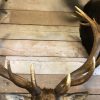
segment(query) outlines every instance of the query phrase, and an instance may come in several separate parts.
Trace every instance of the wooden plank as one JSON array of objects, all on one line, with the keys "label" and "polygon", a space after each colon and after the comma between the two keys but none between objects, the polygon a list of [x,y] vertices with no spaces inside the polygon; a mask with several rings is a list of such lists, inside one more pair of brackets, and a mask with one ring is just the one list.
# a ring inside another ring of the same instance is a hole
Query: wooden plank
[{"label": "wooden plank", "polygon": [[79,26],[78,23],[77,18],[75,17],[73,17],[73,13],[58,12],[48,11],[33,11],[17,10],[7,10],[7,14],[2,16],[2,17],[0,22],[3,23],[18,24],[26,24],[41,25],[62,25],[75,26]]},{"label": "wooden plank", "polygon": [[[85,63],[85,61],[81,62],[78,61],[78,60],[74,62],[70,60],[71,61],[63,62],[59,61],[61,62],[57,61],[58,62],[40,62],[36,61],[38,62],[34,61],[11,61],[11,66],[14,73],[27,74],[31,73],[30,72],[30,68],[31,64],[33,64],[35,69],[36,74],[66,74],[70,73],[74,71],[80,67]],[[97,68],[96,68],[93,75],[100,75],[100,67],[99,67]],[[20,65],[20,69],[19,67]],[[6,66],[6,63],[5,64]]]},{"label": "wooden plank", "polygon": [[[92,78],[87,82],[81,85],[73,87],[71,87],[68,93],[73,93],[78,92],[89,91],[89,94],[100,94],[100,76],[92,76]],[[65,75],[36,75],[37,84],[42,88],[45,88],[43,87],[48,88],[55,88],[56,85],[63,79]],[[11,82],[1,77],[0,78],[0,93],[28,93],[27,91],[16,86]],[[30,80],[30,76],[25,75],[23,76],[27,78],[29,77]]]},{"label": "wooden plank", "polygon": [[[80,41],[79,31],[79,27],[75,27],[61,26],[45,26],[29,25],[18,25],[4,24],[0,24],[0,39],[25,39],[40,40],[56,40],[71,41]],[[18,35],[19,34],[21,35]]]},{"label": "wooden plank", "polygon": [[[26,74],[30,74],[30,68],[31,64],[33,64],[35,69],[35,73],[38,74],[67,74],[75,70],[81,66],[86,60],[85,58],[67,58],[51,57],[12,57],[6,56],[8,57],[0,57],[0,64],[5,65],[6,68],[7,65],[7,61],[10,60],[11,67],[13,72],[15,73]],[[55,70],[55,71],[52,70],[56,69]]]},{"label": "wooden plank", "polygon": [[[77,1],[73,1],[65,0],[67,1],[63,0],[25,0],[27,1],[21,0],[17,0],[15,3],[15,0],[8,0],[7,4],[6,5],[6,9],[11,9],[24,10],[22,9],[27,10],[34,10],[49,11],[67,11],[67,12],[71,11],[70,7],[68,6],[69,4],[74,6],[79,4],[78,3]],[[90,1],[88,0],[80,0],[80,2],[83,6],[84,5],[88,2],[86,1]]]},{"label": "wooden plank", "polygon": [[0,55],[11,55],[15,56],[13,55],[20,56],[58,56],[62,57],[60,56],[65,57],[87,57],[87,54],[85,50],[80,42],[71,42],[55,41],[40,41],[24,40],[1,40],[0,43]]},{"label": "wooden plank", "polygon": [[43,62],[82,62],[82,63],[86,61],[86,58],[73,58],[59,57],[29,57],[15,56],[0,56],[0,61],[8,60],[15,61],[30,61]]},{"label": "wooden plank", "polygon": [[[7,56],[5,57],[0,57],[0,63],[6,66],[7,64],[6,60],[10,60],[11,64],[11,65],[13,72],[23,74],[28,74],[30,73],[29,68],[30,65],[33,64],[34,64],[36,74],[67,74],[75,70],[80,67],[84,62],[85,64],[86,58],[67,58],[63,57],[65,58],[61,57],[17,57],[11,56]],[[93,75],[100,75],[100,66],[97,68],[96,68]],[[57,69],[54,71],[52,70]],[[20,65],[20,70],[19,68]],[[41,68],[41,72],[40,70]]]},{"label": "wooden plank", "polygon": [[[11,66],[11,67],[14,73],[26,74],[30,74],[30,70],[29,68],[31,67],[29,67],[32,63],[34,66],[36,75],[37,74],[67,74],[75,70],[81,66],[81,65],[85,63],[86,59],[87,58],[70,58],[54,57],[14,57],[9,56],[5,57],[0,57],[0,64],[5,65],[6,68],[7,63],[8,59],[11,63],[10,62]],[[93,75],[100,75],[100,67],[99,67],[97,68],[96,68]],[[55,70],[55,71],[52,70],[56,69]]]},{"label": "wooden plank", "polygon": [[72,13],[58,12],[51,12],[37,11],[16,11],[12,10],[11,12],[10,19],[10,23],[23,24],[28,24],[43,25],[70,25],[70,24],[74,26],[77,25],[77,22],[73,22],[73,24],[69,22],[71,22],[71,19]]},{"label": "wooden plank", "polygon": [[81,62],[40,62],[26,61],[11,61],[12,72],[13,71],[15,73],[25,74],[29,74],[30,72],[30,68],[31,64],[33,64],[35,69],[35,73],[38,74],[67,74],[71,72],[72,72],[78,68],[82,65],[84,64]]}]

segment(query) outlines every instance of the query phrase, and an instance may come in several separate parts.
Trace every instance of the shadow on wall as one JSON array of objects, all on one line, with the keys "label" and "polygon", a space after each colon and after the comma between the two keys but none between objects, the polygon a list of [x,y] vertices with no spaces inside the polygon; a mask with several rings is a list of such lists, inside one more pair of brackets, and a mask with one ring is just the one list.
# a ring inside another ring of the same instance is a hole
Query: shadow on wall
[{"label": "shadow on wall", "polygon": [[7,0],[0,0],[0,23],[2,19],[7,13],[5,9]]},{"label": "shadow on wall", "polygon": [[71,22],[75,22],[79,20],[76,13],[74,12],[76,11],[75,6],[77,6],[82,9],[83,7],[83,6],[80,0],[64,0],[62,1],[66,4],[67,8],[68,6],[69,8],[73,13],[73,15],[68,18],[67,17],[67,21]]},{"label": "shadow on wall", "polygon": [[80,8],[83,8],[81,3],[80,0],[64,0],[64,2],[68,8],[69,7],[74,13],[75,9],[76,11],[75,6],[77,6]]}]

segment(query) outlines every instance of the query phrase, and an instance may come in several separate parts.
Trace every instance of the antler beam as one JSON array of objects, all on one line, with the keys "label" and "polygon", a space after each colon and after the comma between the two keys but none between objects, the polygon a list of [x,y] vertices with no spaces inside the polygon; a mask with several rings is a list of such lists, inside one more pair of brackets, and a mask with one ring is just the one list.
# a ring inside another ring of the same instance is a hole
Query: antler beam
[{"label": "antler beam", "polygon": [[[95,67],[97,67],[100,63],[100,58],[98,58],[97,63],[96,60],[99,54],[100,50],[100,34],[99,29],[98,25],[99,26],[95,20],[93,18],[93,20],[80,9],[78,7],[74,7],[77,9],[76,13],[86,20],[88,21],[92,28],[94,37],[94,41],[92,50],[90,55],[85,63],[79,68],[73,72],[71,74],[71,86],[74,86],[79,85],[87,81],[92,75],[94,71]],[[66,77],[58,84],[60,85],[55,88],[55,90],[58,94],[59,92],[56,88],[59,87],[61,87],[59,86],[65,83],[63,83],[66,79],[67,81]],[[67,93],[67,88],[66,91]],[[96,62],[96,64],[94,63]]]}]

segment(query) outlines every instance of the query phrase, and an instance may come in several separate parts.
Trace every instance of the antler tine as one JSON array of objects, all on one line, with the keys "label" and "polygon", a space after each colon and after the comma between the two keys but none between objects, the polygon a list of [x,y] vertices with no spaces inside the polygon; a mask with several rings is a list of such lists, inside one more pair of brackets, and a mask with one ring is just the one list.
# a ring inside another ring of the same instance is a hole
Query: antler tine
[{"label": "antler tine", "polygon": [[76,7],[79,12],[78,13],[88,21],[89,21],[90,25],[92,26],[94,37],[94,41],[92,50],[90,55],[87,60],[85,64],[78,69],[72,73],[72,77],[73,75],[75,77],[80,75],[88,71],[91,66],[92,62],[91,61],[93,58],[94,57],[97,59],[98,56],[100,51],[100,32],[99,34],[98,29],[96,23],[95,25],[96,21],[94,21],[89,17],[81,10],[77,7]]},{"label": "antler tine", "polygon": [[[95,20],[93,20],[85,14],[82,10],[77,7],[75,8],[79,11],[76,11],[80,16],[84,18],[89,22],[92,27],[93,31],[94,39],[93,47],[90,55],[85,63],[86,64],[82,64],[84,65],[82,66],[75,71],[71,73],[71,78],[72,78],[71,82],[71,86],[73,86],[81,84],[85,82],[90,78],[94,71],[95,67],[96,66],[95,61],[97,58],[99,54],[100,50],[100,33],[99,33],[97,24]],[[63,84],[66,79],[66,76],[58,85],[57,87],[60,88],[62,84]],[[64,90],[64,88],[60,89],[63,90]],[[98,62],[99,64],[100,59]],[[67,88],[67,84],[66,87]],[[65,90],[67,91],[67,89]],[[59,94],[59,91],[58,92]]]},{"label": "antler tine", "polygon": [[[75,12],[77,13],[82,17],[86,19],[90,24],[92,28],[94,37],[94,46],[95,44],[96,42],[99,46],[100,40],[100,33],[98,29],[98,25],[99,26],[94,18],[93,19],[93,20],[86,14],[80,9],[76,6],[75,7],[78,11]],[[96,58],[97,58],[100,51],[100,49],[96,51],[98,52],[93,54],[96,54],[94,55],[95,57]],[[92,53],[91,51],[91,53],[90,56]],[[93,48],[94,48],[94,47],[93,46]],[[93,51],[93,50],[92,49],[92,51]],[[93,55],[92,54],[92,56],[93,56]]]},{"label": "antler tine", "polygon": [[55,91],[57,95],[61,95],[65,93],[67,92],[65,91],[68,91],[71,85],[71,75],[69,74],[56,86]]},{"label": "antler tine", "polygon": [[0,64],[0,76],[1,76],[9,80],[10,80],[7,70],[4,66]]},{"label": "antler tine", "polygon": [[94,58],[93,56],[92,65],[89,70],[89,71],[85,73],[80,76],[79,77],[78,79],[73,77],[72,78],[72,82],[71,86],[74,86],[79,85],[89,80],[89,79],[92,75],[94,71],[96,64],[95,56]]},{"label": "antler tine", "polygon": [[[10,67],[10,62],[9,61],[7,61],[7,67],[8,67],[8,70],[3,65],[0,65],[0,76],[4,77],[5,78],[11,81],[14,80],[13,83],[21,87],[21,88],[27,88],[28,87],[28,88],[31,88],[32,87],[31,82],[27,81],[27,80],[20,76],[13,73],[12,72]],[[9,70],[9,71],[8,71]]]},{"label": "antler tine", "polygon": [[[96,63],[95,63],[95,57],[93,57],[93,59],[92,59],[92,65],[91,67],[87,73],[85,73],[78,77],[80,77],[75,79],[75,78],[72,77],[72,78],[71,77],[72,75],[70,76],[70,75],[68,75],[57,85],[57,87],[55,88],[55,90],[57,94],[63,94],[66,93],[70,87],[70,86],[76,86],[76,85],[79,85],[89,80],[90,77],[92,76],[93,72],[94,72],[95,66]],[[72,74],[72,73],[71,73]]]},{"label": "antler tine", "polygon": [[8,69],[8,73],[11,81],[18,86],[22,88],[28,88],[32,87],[31,82],[30,82],[22,77],[18,75],[12,73],[10,65],[10,64],[9,60],[7,63],[8,67],[7,65]]},{"label": "antler tine", "polygon": [[[96,30],[94,31],[98,30],[97,27],[97,23],[93,18],[93,20],[86,14],[79,8],[76,6],[74,7],[77,9],[76,13],[81,16],[81,17],[85,19],[90,23],[94,30],[95,27]],[[94,23],[95,23],[95,24],[94,25]]]},{"label": "antler tine", "polygon": [[33,64],[30,66],[30,70],[31,78],[32,86],[35,87],[37,86],[35,76],[35,72]]}]

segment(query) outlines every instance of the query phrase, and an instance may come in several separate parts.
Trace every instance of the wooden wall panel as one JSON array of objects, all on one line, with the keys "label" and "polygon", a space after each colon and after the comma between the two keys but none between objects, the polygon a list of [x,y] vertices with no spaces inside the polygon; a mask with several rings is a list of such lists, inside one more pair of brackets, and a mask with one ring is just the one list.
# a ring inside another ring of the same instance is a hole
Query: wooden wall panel
[{"label": "wooden wall panel", "polygon": [[[38,74],[67,74],[75,70],[81,66],[86,60],[85,58],[65,58],[61,57],[63,58],[59,57],[17,57],[11,56],[13,57],[6,56],[8,57],[0,57],[0,62],[3,66],[4,64],[6,68],[7,66],[7,61],[9,60],[11,65],[12,71],[15,73],[26,74],[30,74],[30,68],[31,64],[33,64],[35,69],[35,73]],[[57,69],[54,71],[52,70]]]},{"label": "wooden wall panel", "polygon": [[[22,57],[10,56],[2,57],[1,55],[0,59],[0,63],[6,67],[7,67],[7,62],[9,59],[11,66],[11,67],[14,73],[23,74],[30,74],[30,70],[29,70],[32,63],[34,66],[36,75],[37,74],[50,74],[48,75],[53,74],[67,74],[75,70],[85,63],[86,59],[87,58],[73,58],[57,57]],[[97,68],[96,68],[93,75],[100,75],[99,71],[100,69],[100,67],[99,67]],[[52,70],[57,69],[54,71]],[[41,68],[41,72],[40,70]]]},{"label": "wooden wall panel", "polygon": [[64,26],[45,26],[41,25],[43,26],[31,25],[21,25],[5,24],[0,24],[0,39],[17,39],[26,40],[24,39],[29,40],[29,39],[32,40],[55,40],[59,41],[57,40],[64,41],[80,41],[79,31],[78,27]]},{"label": "wooden wall panel", "polygon": [[[9,23],[24,24],[28,24],[43,25],[68,25],[69,26],[71,22],[71,16],[73,19],[72,14],[73,13],[58,12],[46,12],[42,11],[44,12],[40,11],[16,11],[12,10],[11,13],[10,18],[10,22]],[[78,24],[76,22],[70,25],[76,26]]]},{"label": "wooden wall panel", "polygon": [[[81,66],[82,64],[83,66],[83,62],[77,62],[79,61],[75,62],[71,62],[73,61],[67,62],[57,62],[59,61],[55,62],[40,62],[36,61],[38,62],[32,61],[11,61],[11,63],[12,71],[16,73],[27,74],[31,73],[30,72],[30,67],[32,63],[35,69],[35,73],[38,74],[67,74],[75,70]],[[55,68],[55,72],[54,70]]]},{"label": "wooden wall panel", "polygon": [[[18,24],[22,24],[20,25],[26,24],[31,25],[29,24],[34,25],[49,25],[53,26],[54,25],[58,25],[63,26],[61,25],[74,26],[79,26],[78,24],[77,17],[73,16],[73,13],[60,12],[50,11],[51,12],[47,11],[34,11],[18,10],[7,10],[7,14],[5,14],[1,16],[1,20],[0,22],[3,23]],[[72,20],[77,20],[74,22],[72,22]]]},{"label": "wooden wall panel", "polygon": [[[17,0],[16,2],[13,0],[8,0],[8,2],[6,8],[7,9],[12,9],[23,10],[21,9],[28,10],[35,10],[50,11],[67,11],[67,12],[71,11],[69,7],[68,8],[68,3],[75,4],[76,4],[77,1],[73,0],[69,1],[70,0],[24,0],[26,1],[22,0]],[[88,0],[80,0],[80,2],[83,6],[84,5],[88,2],[86,1],[90,1]]]},{"label": "wooden wall panel", "polygon": [[59,56],[66,57],[86,57],[87,54],[86,54],[85,50],[81,44],[80,42],[71,42],[55,41],[40,41],[24,40],[1,40],[0,43],[1,44],[0,49],[0,55],[7,55],[11,56],[9,55],[18,56],[57,56],[61,57]]}]

